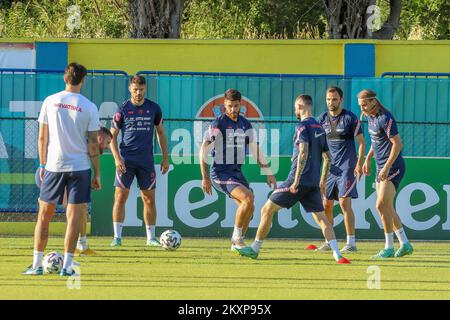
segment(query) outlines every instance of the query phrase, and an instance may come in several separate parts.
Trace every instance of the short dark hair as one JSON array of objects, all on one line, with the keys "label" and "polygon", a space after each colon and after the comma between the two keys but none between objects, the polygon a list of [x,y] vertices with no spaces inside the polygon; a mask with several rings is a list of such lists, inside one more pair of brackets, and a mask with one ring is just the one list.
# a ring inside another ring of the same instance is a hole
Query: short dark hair
[{"label": "short dark hair", "polygon": [[100,129],[100,133],[102,133],[106,135],[111,138],[113,137],[111,132],[108,128],[101,126]]},{"label": "short dark hair", "polygon": [[64,79],[66,83],[75,86],[80,84],[87,74],[87,69],[82,65],[75,62],[71,63],[65,67],[64,74]]},{"label": "short dark hair", "polygon": [[129,85],[133,84],[140,85],[146,85],[146,80],[144,76],[140,75],[135,75],[131,76],[129,81]]},{"label": "short dark hair", "polygon": [[296,101],[303,100],[301,101],[305,104],[307,104],[312,106],[313,101],[311,96],[310,95],[302,94],[300,95],[296,98]]},{"label": "short dark hair", "polygon": [[241,100],[241,93],[235,89],[229,89],[225,92],[224,97],[227,101],[228,100],[232,101]]},{"label": "short dark hair", "polygon": [[332,86],[328,88],[326,92],[327,93],[331,92],[332,93],[337,92],[339,94],[340,98],[343,98],[343,93],[342,89],[338,88],[340,87],[334,86]]}]

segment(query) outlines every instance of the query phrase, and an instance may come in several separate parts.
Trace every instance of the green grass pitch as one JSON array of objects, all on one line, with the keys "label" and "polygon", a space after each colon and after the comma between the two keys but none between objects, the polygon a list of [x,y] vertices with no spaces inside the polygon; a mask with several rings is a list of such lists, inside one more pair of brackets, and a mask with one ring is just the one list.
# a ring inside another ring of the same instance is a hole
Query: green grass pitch
[{"label": "green grass pitch", "polygon": [[[68,289],[67,278],[60,278],[58,274],[33,277],[19,274],[32,262],[32,237],[5,237],[0,238],[0,299],[184,299],[188,300],[207,299],[399,299],[450,299],[450,243],[416,242],[413,256],[383,261],[371,260],[370,256],[376,253],[384,245],[380,242],[359,242],[359,252],[345,255],[352,261],[351,265],[335,265],[330,253],[320,253],[303,250],[307,244],[320,242],[267,239],[258,260],[251,260],[230,252],[228,239],[183,239],[181,247],[176,251],[165,251],[161,249],[144,247],[144,238],[124,238],[122,248],[109,248],[110,238],[88,238],[90,247],[98,252],[97,256],[75,258],[81,264],[80,289]],[[368,289],[369,266],[378,266],[381,271],[381,289]],[[52,237],[45,253],[55,250],[62,252],[63,239]]]}]

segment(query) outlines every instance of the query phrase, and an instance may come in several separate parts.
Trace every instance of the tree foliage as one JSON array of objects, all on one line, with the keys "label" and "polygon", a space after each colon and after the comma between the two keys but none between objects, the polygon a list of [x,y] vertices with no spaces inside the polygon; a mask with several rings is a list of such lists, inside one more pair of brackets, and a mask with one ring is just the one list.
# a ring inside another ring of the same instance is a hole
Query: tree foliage
[{"label": "tree foliage", "polygon": [[[332,38],[327,31],[330,27],[329,17],[324,3],[335,1],[354,3],[363,1],[375,3],[381,8],[382,24],[388,20],[391,0],[216,0],[36,0],[26,0],[20,1],[0,0],[0,37],[72,37],[83,38],[176,37],[191,39],[322,39]],[[449,19],[450,15],[450,0],[403,0],[399,25],[393,37],[395,39],[450,39]],[[142,23],[131,4],[139,2],[160,5],[165,15],[168,7],[160,4],[170,4],[181,1],[185,3],[181,23],[178,30],[170,19],[165,22],[156,17]],[[69,28],[67,23],[71,15],[67,8],[76,4],[80,9],[80,28]],[[153,30],[153,34],[140,33],[136,26]],[[366,30],[360,29],[358,33],[365,36]],[[338,23],[335,28],[346,27]],[[364,29],[364,24],[360,23],[360,27]]]},{"label": "tree foliage", "polygon": [[280,1],[276,0],[190,0],[187,5],[184,14],[184,21],[182,27],[182,38],[244,39],[287,38],[322,38],[325,31],[325,24],[323,18],[323,9],[317,0],[307,0],[303,1],[289,0]]},{"label": "tree foliage", "polygon": [[[122,38],[128,36],[129,25],[127,11],[127,0],[77,0],[73,1],[65,0],[45,0],[11,1],[3,0],[0,4],[0,37],[68,37],[91,38]],[[78,5],[80,12],[80,25],[73,28],[68,27],[67,22],[72,13],[69,9],[73,5]]]}]

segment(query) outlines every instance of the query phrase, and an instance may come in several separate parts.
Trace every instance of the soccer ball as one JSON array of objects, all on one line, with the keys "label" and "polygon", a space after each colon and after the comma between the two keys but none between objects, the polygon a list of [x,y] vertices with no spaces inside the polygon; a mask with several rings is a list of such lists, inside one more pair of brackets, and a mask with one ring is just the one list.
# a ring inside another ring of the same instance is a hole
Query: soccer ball
[{"label": "soccer ball", "polygon": [[61,270],[63,266],[63,255],[57,252],[49,252],[43,259],[43,269],[45,273],[51,273],[49,274],[55,273],[59,273]]},{"label": "soccer ball", "polygon": [[166,230],[166,231],[162,233],[160,237],[160,241],[161,245],[164,249],[173,251],[179,248],[181,244],[181,236],[177,231],[173,230]]}]

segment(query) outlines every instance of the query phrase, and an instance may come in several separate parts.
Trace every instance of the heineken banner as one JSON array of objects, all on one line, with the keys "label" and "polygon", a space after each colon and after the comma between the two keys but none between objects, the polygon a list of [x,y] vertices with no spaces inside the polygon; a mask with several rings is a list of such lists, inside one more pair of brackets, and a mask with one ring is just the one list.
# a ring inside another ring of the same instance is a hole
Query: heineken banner
[{"label": "heineken banner", "polygon": [[[156,200],[157,212],[157,230],[158,234],[166,229],[172,228],[189,237],[227,237],[231,235],[234,222],[236,206],[235,202],[223,194],[214,190],[211,196],[203,194],[201,187],[201,178],[198,158],[184,157],[182,163],[172,163],[168,174],[162,176],[157,165],[157,178]],[[445,240],[450,239],[450,175],[445,174],[450,166],[450,159],[440,158],[406,158],[406,174],[398,190],[395,205],[410,239]],[[112,236],[112,210],[114,199],[114,186],[115,167],[112,155],[104,155],[102,159],[102,189],[93,193],[92,216],[92,235]],[[357,186],[359,198],[353,200],[357,238],[364,239],[379,239],[383,237],[382,224],[375,207],[376,197],[373,172],[370,177],[363,177]],[[279,238],[321,238],[322,236],[310,213],[306,213],[298,203],[289,210],[281,210],[274,218],[273,225],[269,236]],[[245,164],[243,170],[255,195],[255,212],[248,231],[248,236],[254,236],[260,219],[260,209],[266,201],[271,191],[266,183],[266,177],[261,175],[258,166],[251,164]],[[133,236],[144,236],[145,232],[142,211],[142,203],[138,189],[134,181],[126,206],[126,218],[124,226],[124,235]],[[278,163],[277,181],[282,182],[286,177],[290,167],[290,157],[280,157],[272,160]],[[335,205],[335,228],[338,238],[346,237],[341,209]],[[376,171],[373,163],[372,172]]]}]

